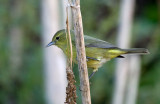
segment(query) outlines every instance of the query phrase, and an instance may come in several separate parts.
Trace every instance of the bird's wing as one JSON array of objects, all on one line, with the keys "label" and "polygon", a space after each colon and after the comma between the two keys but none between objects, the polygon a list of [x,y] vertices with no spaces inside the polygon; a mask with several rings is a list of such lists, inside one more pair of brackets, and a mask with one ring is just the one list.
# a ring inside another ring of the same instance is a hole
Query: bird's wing
[{"label": "bird's wing", "polygon": [[115,49],[119,48],[118,47],[111,44],[105,41],[98,39],[88,36],[85,35],[84,38],[86,48],[87,47],[91,47],[104,48],[108,48],[111,49],[109,48]]}]

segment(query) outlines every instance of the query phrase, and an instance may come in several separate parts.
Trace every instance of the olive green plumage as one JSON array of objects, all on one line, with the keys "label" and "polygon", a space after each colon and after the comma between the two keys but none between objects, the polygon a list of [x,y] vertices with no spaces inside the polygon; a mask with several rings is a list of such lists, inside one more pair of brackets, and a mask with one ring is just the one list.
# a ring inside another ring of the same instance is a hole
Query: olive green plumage
[{"label": "olive green plumage", "polygon": [[[118,47],[111,44],[105,41],[88,36],[84,35],[85,47],[86,52],[87,64],[88,68],[92,68],[94,72],[98,70],[98,68],[102,66],[105,62],[110,60],[111,59],[116,57],[120,57],[122,58],[124,57],[120,55],[126,54],[133,53],[138,53],[143,54],[148,53],[148,50],[143,48],[124,49],[118,48]],[[57,32],[52,39],[52,40],[47,46],[55,45],[60,48],[62,49],[65,54],[65,55],[69,57],[69,53],[68,50],[69,46],[67,44],[68,41],[66,37],[66,29],[65,31],[64,29]],[[75,36],[73,31],[70,31],[71,35],[72,44],[73,56],[73,62],[77,63],[76,56],[75,37]]]}]

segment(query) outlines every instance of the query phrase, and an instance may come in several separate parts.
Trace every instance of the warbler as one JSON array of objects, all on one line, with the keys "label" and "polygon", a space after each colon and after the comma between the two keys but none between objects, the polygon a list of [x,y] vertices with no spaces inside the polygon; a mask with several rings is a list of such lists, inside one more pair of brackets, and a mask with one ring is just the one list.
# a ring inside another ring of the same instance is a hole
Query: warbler
[{"label": "warbler", "polygon": [[[93,69],[93,71],[89,78],[91,78],[98,69],[99,68],[105,63],[110,60],[114,58],[124,58],[123,54],[133,54],[137,53],[142,54],[146,54],[150,52],[147,49],[143,48],[138,48],[126,49],[122,49],[105,41],[95,38],[85,35],[84,36],[85,47],[86,55],[87,67]],[[52,41],[46,46],[48,47],[52,45],[56,45],[58,47],[63,50],[64,54],[69,58],[70,56],[70,52],[67,50],[70,50],[68,42],[69,40],[68,36],[66,34],[67,30],[63,29],[64,30],[58,30],[60,31],[56,32],[52,39]],[[77,63],[76,50],[75,37],[74,32],[72,29],[70,32],[72,44],[73,62],[76,63]]]}]

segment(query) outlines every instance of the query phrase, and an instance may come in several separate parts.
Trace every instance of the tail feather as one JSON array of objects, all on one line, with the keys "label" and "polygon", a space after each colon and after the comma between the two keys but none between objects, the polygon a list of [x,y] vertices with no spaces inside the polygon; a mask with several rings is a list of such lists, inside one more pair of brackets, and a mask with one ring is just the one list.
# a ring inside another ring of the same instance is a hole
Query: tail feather
[{"label": "tail feather", "polygon": [[149,54],[149,53],[148,49],[142,48],[134,48],[130,49],[123,49],[121,50],[125,52],[125,54],[136,54],[134,53],[141,54]]}]

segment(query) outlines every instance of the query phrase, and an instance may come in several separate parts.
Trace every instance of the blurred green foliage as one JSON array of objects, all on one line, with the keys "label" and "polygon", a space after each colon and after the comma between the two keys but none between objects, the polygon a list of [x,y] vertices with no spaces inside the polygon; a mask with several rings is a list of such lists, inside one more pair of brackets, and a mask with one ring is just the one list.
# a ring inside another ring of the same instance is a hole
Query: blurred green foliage
[{"label": "blurred green foliage", "polygon": [[[44,99],[43,76],[43,57],[42,53],[41,28],[40,17],[41,9],[40,0],[1,0],[0,3],[0,68],[0,104],[7,104],[43,104],[45,103]],[[133,26],[132,27],[132,36],[131,47],[147,47],[150,51],[151,54],[146,56],[142,56],[140,84],[138,94],[137,104],[160,104],[160,81],[159,83],[160,75],[160,69],[159,71],[160,63],[160,30],[159,21],[160,17],[158,17],[160,11],[158,11],[158,6],[160,9],[160,5],[157,4],[158,0],[137,0],[135,9]],[[84,33],[107,41],[111,43],[116,44],[117,31],[118,25],[120,5],[120,0],[81,0],[81,8],[83,20]],[[92,104],[100,104],[111,103],[113,91],[114,83],[115,59],[105,64],[94,76],[91,80],[91,86]],[[10,68],[10,38],[12,34],[10,32],[12,27],[19,27],[23,32],[23,38],[22,65],[18,69],[17,75],[13,77],[12,74],[12,68]],[[77,92],[78,96],[77,100],[79,104],[81,103],[79,87],[79,81],[77,65],[74,65],[74,71],[76,76],[77,84]],[[16,9],[18,5],[22,5],[20,13],[17,15]]]},{"label": "blurred green foliage", "polygon": [[[0,3],[0,57],[0,104],[44,104],[44,100],[43,81],[42,50],[41,46],[40,15],[40,4],[39,0],[7,0],[1,0]],[[18,67],[17,68],[16,76],[12,76],[13,68],[9,65],[11,64],[10,59],[12,51],[10,48],[10,42],[12,33],[11,32],[13,27],[16,27],[20,29],[23,33],[23,39],[21,44],[23,44],[22,55],[22,64]]]}]

